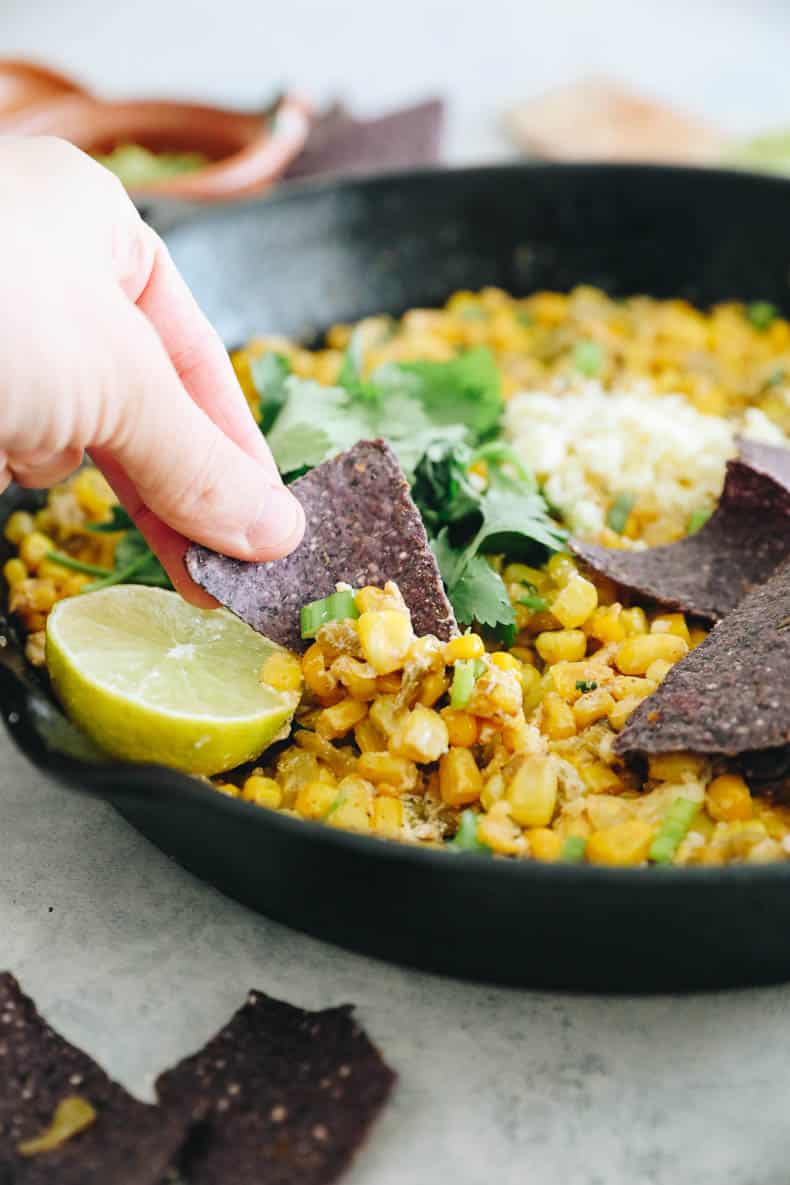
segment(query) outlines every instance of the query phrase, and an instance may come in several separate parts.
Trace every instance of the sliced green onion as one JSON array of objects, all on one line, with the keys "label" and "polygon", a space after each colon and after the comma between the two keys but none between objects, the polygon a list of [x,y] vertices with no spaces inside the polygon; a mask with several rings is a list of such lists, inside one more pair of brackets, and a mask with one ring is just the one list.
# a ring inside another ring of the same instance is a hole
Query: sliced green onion
[{"label": "sliced green onion", "polygon": [[471,697],[477,676],[475,664],[479,660],[466,659],[456,661],[454,666],[453,679],[450,691],[450,706],[454,709],[461,709],[467,705]]},{"label": "sliced green onion", "polygon": [[82,573],[99,577],[105,577],[112,574],[112,570],[104,567],[84,562],[79,560],[64,553],[55,550],[51,550],[46,553],[47,559],[63,567]]},{"label": "sliced green onion", "polygon": [[690,514],[687,524],[687,534],[692,535],[701,529],[711,516],[713,510],[709,509],[699,508]]},{"label": "sliced green onion", "polygon": [[529,595],[519,599],[519,603],[535,612],[543,612],[548,610],[548,603],[545,598],[538,595]]},{"label": "sliced green onion", "polygon": [[478,814],[471,810],[464,810],[461,814],[458,829],[452,840],[448,842],[447,847],[452,850],[467,852],[491,853],[491,849],[478,838]]},{"label": "sliced green onion", "polygon": [[575,688],[581,692],[586,693],[597,689],[598,685],[597,681],[591,680],[580,680],[575,682]]},{"label": "sliced green onion", "polygon": [[301,635],[304,640],[315,637],[320,627],[329,622],[350,619],[355,619],[359,617],[359,612],[355,603],[353,590],[343,590],[316,601],[304,605],[301,610]]},{"label": "sliced green onion", "polygon": [[580,863],[584,857],[587,842],[585,838],[580,836],[568,836],[565,840],[562,848],[560,852],[559,861],[566,863]]},{"label": "sliced green onion", "polygon": [[588,377],[596,377],[600,372],[604,362],[604,352],[602,347],[598,342],[591,340],[581,340],[576,343],[573,353],[573,363],[576,370]]},{"label": "sliced green onion", "polygon": [[758,331],[766,331],[771,325],[778,315],[778,311],[775,305],[769,302],[763,301],[757,301],[748,305],[746,311],[747,317],[751,325]]},{"label": "sliced green onion", "polygon": [[625,528],[630,514],[636,502],[636,496],[629,492],[622,492],[616,496],[608,512],[606,521],[609,528],[617,533],[622,534]]},{"label": "sliced green onion", "polygon": [[687,834],[700,808],[700,803],[681,797],[674,800],[667,811],[660,828],[650,847],[648,855],[652,862],[662,864],[671,863],[681,843]]}]

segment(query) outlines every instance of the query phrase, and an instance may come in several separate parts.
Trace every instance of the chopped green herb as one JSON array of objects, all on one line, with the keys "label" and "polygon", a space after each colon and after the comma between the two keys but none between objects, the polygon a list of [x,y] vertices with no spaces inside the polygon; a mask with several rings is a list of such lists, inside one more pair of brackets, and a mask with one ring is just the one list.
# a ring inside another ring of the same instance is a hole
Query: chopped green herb
[{"label": "chopped green herb", "polygon": [[524,328],[529,328],[533,326],[534,322],[530,313],[525,309],[518,309],[515,315],[515,318],[518,324]]},{"label": "chopped green herb", "polygon": [[700,508],[690,514],[687,524],[687,534],[692,535],[701,529],[709,519],[713,513],[712,509]]},{"label": "chopped green herb", "polygon": [[769,302],[763,301],[753,302],[747,306],[746,311],[747,317],[751,325],[758,331],[766,331],[771,325],[778,315],[778,311],[775,305]]},{"label": "chopped green herb", "polygon": [[52,550],[46,553],[46,558],[51,561],[63,567],[68,568],[81,573],[99,577],[104,577],[112,575],[112,570],[104,567],[84,562],[77,559],[65,553],[56,550]]},{"label": "chopped green herb", "polygon": [[609,528],[621,535],[625,529],[629,516],[636,502],[636,496],[628,492],[622,492],[616,496],[608,512],[606,521]]},{"label": "chopped green herb", "polygon": [[463,852],[477,852],[483,854],[491,854],[491,849],[478,838],[478,814],[471,810],[464,810],[461,814],[458,829],[454,837],[447,844],[448,849]]},{"label": "chopped green herb", "polygon": [[290,362],[286,356],[276,352],[270,351],[250,361],[250,371],[254,387],[259,398],[260,427],[262,432],[268,433],[287,400],[286,380],[291,372]]},{"label": "chopped green herb", "polygon": [[464,708],[469,702],[473,692],[477,676],[475,659],[457,660],[454,666],[453,677],[450,693],[450,706],[456,710]]},{"label": "chopped green herb", "polygon": [[598,685],[597,681],[591,680],[578,680],[575,684],[576,689],[583,693],[586,693],[597,689]]},{"label": "chopped green herb", "polygon": [[314,638],[321,627],[328,622],[359,618],[359,612],[356,606],[353,590],[341,590],[321,599],[305,604],[301,610],[301,635],[303,639]]},{"label": "chopped green herb", "polygon": [[576,343],[573,352],[573,364],[576,370],[588,377],[596,377],[600,372],[604,363],[604,350],[600,344],[592,340],[581,340]]},{"label": "chopped green herb", "polygon": [[587,842],[585,838],[578,836],[568,836],[565,840],[562,848],[560,852],[559,861],[565,863],[581,863],[584,857]]},{"label": "chopped green herb", "polygon": [[667,811],[660,828],[650,847],[648,855],[652,862],[662,864],[671,863],[681,843],[687,834],[700,808],[700,803],[681,797],[674,800]]},{"label": "chopped green herb", "polygon": [[544,612],[548,610],[549,606],[546,599],[536,594],[531,594],[527,596],[519,599],[519,603],[530,609],[534,612]]}]

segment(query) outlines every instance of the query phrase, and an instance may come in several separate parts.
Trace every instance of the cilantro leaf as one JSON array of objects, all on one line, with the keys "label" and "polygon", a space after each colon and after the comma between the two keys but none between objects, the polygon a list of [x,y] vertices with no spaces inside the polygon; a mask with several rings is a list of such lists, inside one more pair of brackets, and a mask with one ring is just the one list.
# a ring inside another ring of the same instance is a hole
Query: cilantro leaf
[{"label": "cilantro leaf", "polygon": [[513,557],[528,557],[535,551],[535,544],[549,551],[561,550],[567,538],[567,533],[549,518],[543,498],[524,483],[506,475],[500,470],[491,470],[488,488],[480,500],[481,523],[476,533],[465,549],[468,556],[481,552],[487,554],[503,553]]},{"label": "cilantro leaf", "polygon": [[250,371],[254,387],[259,399],[260,425],[262,432],[267,433],[274,424],[287,399],[286,381],[291,372],[290,362],[285,355],[271,351],[251,360]]},{"label": "cilantro leaf", "polygon": [[497,427],[503,406],[500,374],[490,350],[486,346],[462,353],[446,362],[422,361],[386,364],[376,369],[370,380],[384,395],[399,392],[410,396],[420,403],[434,425],[465,425],[476,437],[485,437]]},{"label": "cilantro leaf", "polygon": [[482,555],[475,555],[467,564],[458,580],[453,584],[449,594],[458,621],[465,625],[475,622],[494,630],[504,627],[515,626],[516,620],[515,613],[502,578]]}]

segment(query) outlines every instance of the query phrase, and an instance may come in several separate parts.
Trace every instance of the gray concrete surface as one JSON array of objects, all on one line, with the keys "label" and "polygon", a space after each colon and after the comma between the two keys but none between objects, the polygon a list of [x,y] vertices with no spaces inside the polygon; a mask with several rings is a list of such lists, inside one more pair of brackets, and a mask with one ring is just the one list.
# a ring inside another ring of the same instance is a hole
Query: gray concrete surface
[{"label": "gray concrete surface", "polygon": [[[401,1077],[396,1095],[347,1180],[351,1185],[724,1185],[785,1185],[790,1179],[790,987],[696,998],[623,999],[557,996],[460,984],[375,963],[287,931],[218,895],[177,868],[103,805],[71,796],[35,775],[0,735],[0,965],[13,969],[55,1025],[93,1054],[132,1090],[147,1097],[155,1072],[194,1048],[222,1024],[252,985],[309,1008],[350,1001]],[[645,4],[624,0],[518,0],[400,0],[397,6],[361,0],[142,0],[114,6],[98,0],[0,0],[0,53],[35,55],[70,69],[107,93],[189,93],[244,104],[255,103],[286,79],[320,98],[340,92],[369,112],[437,90],[449,97],[448,156],[457,161],[509,155],[495,121],[503,103],[582,73],[607,70],[740,132],[790,121],[790,74],[785,65],[790,12],[784,0]]]}]

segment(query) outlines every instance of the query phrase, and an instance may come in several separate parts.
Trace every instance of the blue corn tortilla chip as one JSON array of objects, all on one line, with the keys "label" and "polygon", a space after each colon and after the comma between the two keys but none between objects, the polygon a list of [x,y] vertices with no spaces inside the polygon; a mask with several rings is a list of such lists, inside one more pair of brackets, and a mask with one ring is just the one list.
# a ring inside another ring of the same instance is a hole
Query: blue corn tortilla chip
[{"label": "blue corn tortilla chip", "polygon": [[[39,1015],[33,1002],[22,993],[12,974],[0,974],[0,1182],[4,1185],[159,1185],[176,1161],[193,1119],[175,1106],[166,1113],[159,1108],[141,1103],[110,1079],[91,1058],[58,1035]],[[97,1113],[94,1123],[53,1149],[23,1156],[18,1146],[48,1130],[58,1104],[69,1095],[86,1099]]]},{"label": "blue corn tortilla chip", "polygon": [[396,581],[409,609],[416,634],[433,634],[446,641],[458,630],[423,523],[395,454],[384,441],[362,441],[347,451],[319,465],[289,487],[305,509],[306,529],[302,543],[289,557],[268,563],[246,563],[193,544],[188,548],[184,562],[193,580],[258,632],[292,650],[303,651],[310,644],[301,638],[300,614],[303,604],[331,595],[339,581],[356,588]]},{"label": "blue corn tortilla chip", "polygon": [[790,449],[739,439],[739,457],[728,464],[723,493],[715,513],[697,533],[674,544],[636,552],[605,548],[579,540],[571,540],[572,550],[594,570],[607,576],[623,587],[659,603],[689,612],[710,623],[719,620],[735,607],[751,589],[765,582],[790,554]]},{"label": "blue corn tortilla chip", "polygon": [[765,584],[749,593],[737,608],[715,626],[706,639],[671,669],[656,691],[638,706],[615,741],[615,752],[624,756],[655,754],[681,750],[742,757],[745,772],[760,781],[784,777],[790,770],[790,559]]},{"label": "blue corn tortilla chip", "polygon": [[327,1185],[344,1170],[390,1092],[396,1078],[345,1006],[317,1012],[304,1011],[254,991],[233,1018],[203,1049],[160,1076],[156,1084],[161,1106],[179,1111],[188,1104],[202,1124],[181,1160],[179,1173],[192,1185]]}]

